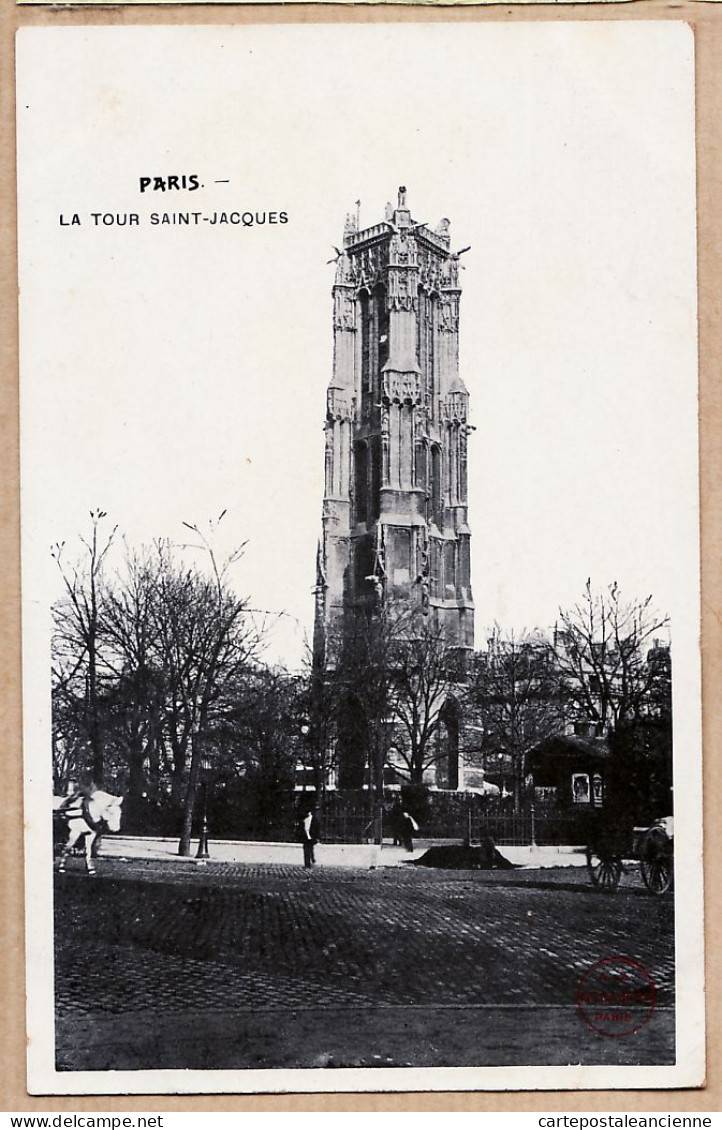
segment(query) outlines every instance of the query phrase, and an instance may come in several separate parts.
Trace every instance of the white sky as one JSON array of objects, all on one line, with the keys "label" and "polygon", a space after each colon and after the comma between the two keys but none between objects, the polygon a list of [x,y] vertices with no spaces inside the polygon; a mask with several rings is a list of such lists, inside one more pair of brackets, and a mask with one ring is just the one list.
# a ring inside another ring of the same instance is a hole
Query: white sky
[{"label": "white sky", "polygon": [[[510,628],[544,626],[580,595],[588,574],[599,584],[617,579],[628,596],[652,594],[677,619],[695,604],[697,571],[695,238],[692,34],[682,23],[535,24],[28,29],[19,34],[22,472],[25,567],[31,566],[35,594],[54,584],[47,546],[87,528],[87,511],[101,505],[135,545],[159,536],[183,537],[182,520],[202,522],[226,509],[222,544],[249,543],[235,581],[256,608],[285,611],[268,656],[295,665],[312,620],[315,547],[320,530],[325,392],[331,373],[331,245],[341,243],[345,215],[360,197],[362,226],[378,222],[402,182],[417,221],[451,218],[453,247],[473,245],[462,261],[461,366],[471,396],[470,511],[478,645],[495,619]],[[287,210],[290,223],[272,227],[150,227],[150,211]],[[196,193],[138,194],[139,175],[198,173],[206,187]],[[94,228],[89,212],[139,212],[140,227]],[[82,226],[60,228],[58,216],[80,213]]]}]

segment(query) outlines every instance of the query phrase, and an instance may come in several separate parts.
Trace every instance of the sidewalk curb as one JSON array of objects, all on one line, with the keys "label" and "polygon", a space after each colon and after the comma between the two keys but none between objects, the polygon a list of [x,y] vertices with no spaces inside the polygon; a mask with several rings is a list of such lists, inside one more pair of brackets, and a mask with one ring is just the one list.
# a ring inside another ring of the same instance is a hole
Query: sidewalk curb
[{"label": "sidewalk curb", "polygon": [[[197,859],[194,850],[187,856],[177,855],[177,838],[124,836],[120,834],[104,837],[102,857],[109,859],[146,859],[169,864],[192,863],[201,866],[209,862],[216,864],[295,864],[300,862],[300,844],[280,841],[211,841],[209,860]],[[418,860],[430,846],[439,841],[422,839],[412,854],[388,844],[320,844],[318,866],[327,867],[374,869],[403,867]],[[499,849],[518,871],[583,867],[587,862],[582,849],[574,846],[528,846],[500,845]]]}]

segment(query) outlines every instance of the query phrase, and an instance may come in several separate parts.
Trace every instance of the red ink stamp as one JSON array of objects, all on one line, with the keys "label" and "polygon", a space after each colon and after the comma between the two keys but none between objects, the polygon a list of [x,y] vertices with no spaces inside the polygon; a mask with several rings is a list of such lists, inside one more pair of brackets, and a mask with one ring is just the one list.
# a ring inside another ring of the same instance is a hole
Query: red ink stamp
[{"label": "red ink stamp", "polygon": [[586,1024],[600,1035],[611,1038],[621,1038],[633,1035],[649,1022],[655,1009],[657,994],[657,988],[651,976],[643,966],[624,956],[617,956],[602,959],[591,966],[580,978],[576,992],[576,1004],[578,1012]]}]

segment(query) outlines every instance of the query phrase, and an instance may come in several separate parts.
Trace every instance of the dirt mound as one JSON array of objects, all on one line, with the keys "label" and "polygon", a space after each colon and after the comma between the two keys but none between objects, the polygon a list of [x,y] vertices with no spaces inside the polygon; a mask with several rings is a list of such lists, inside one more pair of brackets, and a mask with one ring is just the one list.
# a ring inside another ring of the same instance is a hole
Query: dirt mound
[{"label": "dirt mound", "polygon": [[454,870],[473,870],[512,869],[517,866],[505,858],[497,849],[492,840],[488,839],[477,846],[463,844],[436,846],[430,848],[418,859],[412,862],[417,866],[421,866]]}]

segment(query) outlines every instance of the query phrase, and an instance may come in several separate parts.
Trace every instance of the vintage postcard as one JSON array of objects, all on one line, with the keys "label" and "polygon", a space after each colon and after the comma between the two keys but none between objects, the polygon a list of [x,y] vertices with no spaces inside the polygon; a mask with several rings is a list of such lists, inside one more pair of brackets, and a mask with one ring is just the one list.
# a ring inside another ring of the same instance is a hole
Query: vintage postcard
[{"label": "vintage postcard", "polygon": [[29,28],[18,32],[17,64],[29,1089],[34,1094],[684,1087],[704,1082],[704,1030],[697,445],[694,39],[685,23]]}]

